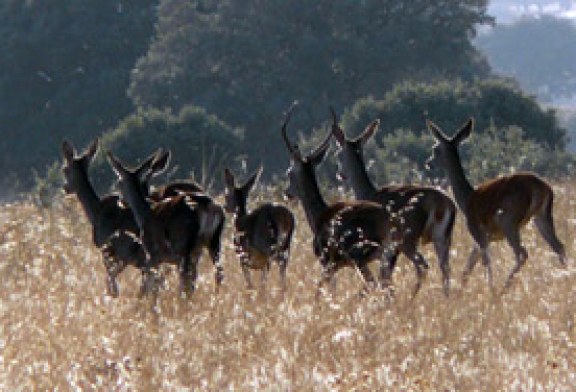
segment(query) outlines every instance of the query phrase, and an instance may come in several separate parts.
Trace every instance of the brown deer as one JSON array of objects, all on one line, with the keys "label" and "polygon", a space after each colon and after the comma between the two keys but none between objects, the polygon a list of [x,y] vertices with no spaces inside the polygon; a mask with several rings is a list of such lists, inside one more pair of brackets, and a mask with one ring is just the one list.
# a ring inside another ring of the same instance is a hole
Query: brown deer
[{"label": "brown deer", "polygon": [[235,215],[234,229],[235,227],[234,241],[235,247],[248,288],[253,289],[250,274],[250,269],[261,270],[261,285],[264,285],[267,273],[270,269],[271,259],[278,261],[282,290],[286,290],[286,270],[289,258],[290,246],[295,224],[293,213],[287,207],[274,203],[265,203],[248,212],[247,207],[248,195],[262,172],[262,167],[257,171],[242,185],[238,186],[231,171],[227,167],[224,171],[225,185],[225,207],[226,211]]},{"label": "brown deer", "polygon": [[516,258],[516,264],[506,280],[503,291],[508,289],[514,277],[525,263],[528,255],[521,242],[520,229],[533,218],[536,227],[544,239],[559,257],[561,265],[565,265],[565,248],[556,236],[553,219],[553,200],[554,196],[551,186],[533,173],[519,173],[500,177],[486,182],[476,187],[472,186],[465,175],[458,149],[459,145],[471,135],[474,120],[470,119],[453,137],[449,138],[431,121],[427,119],[427,126],[437,142],[427,163],[430,168],[438,166],[443,168],[451,185],[456,202],[466,219],[467,226],[475,244],[463,273],[463,284],[467,281],[480,256],[485,266],[489,285],[493,289],[491,262],[488,252],[489,243],[506,239],[513,250]]},{"label": "brown deer", "polygon": [[450,276],[449,253],[456,214],[456,207],[454,203],[446,194],[432,187],[408,185],[394,186],[386,186],[379,189],[374,185],[370,178],[364,162],[363,153],[364,145],[375,133],[378,128],[379,120],[372,122],[356,139],[348,139],[339,125],[335,111],[331,108],[333,120],[332,132],[340,149],[337,153],[339,168],[338,177],[346,182],[353,189],[356,199],[373,201],[380,204],[389,211],[396,214],[407,210],[411,212],[402,214],[407,220],[404,225],[410,229],[405,231],[400,245],[388,256],[393,269],[399,253],[405,254],[409,259],[413,260],[419,244],[433,243],[437,256],[442,276],[444,294],[448,297],[450,285]]},{"label": "brown deer", "polygon": [[[67,194],[75,193],[92,227],[92,236],[94,245],[102,250],[104,263],[107,273],[107,288],[109,295],[116,297],[120,294],[116,278],[129,264],[140,269],[145,266],[145,254],[137,238],[139,229],[130,209],[122,205],[117,195],[98,196],[89,179],[88,172],[89,166],[99,147],[99,142],[97,138],[83,153],[78,154],[72,144],[65,140],[62,144],[62,154],[64,158],[64,164],[62,169],[64,176],[64,189]],[[151,157],[143,162],[142,167],[149,167],[154,157]]]},{"label": "brown deer", "polygon": [[202,224],[202,229],[199,235],[199,240],[202,247],[207,249],[214,265],[216,266],[220,265],[221,243],[221,237],[225,224],[225,216],[224,209],[211,197],[204,191],[203,187],[194,181],[186,180],[182,180],[171,182],[154,189],[152,189],[149,183],[151,178],[165,171],[170,161],[171,155],[170,151],[157,150],[156,157],[150,165],[150,171],[142,173],[140,185],[142,192],[151,203],[157,203],[178,196],[183,195],[194,202],[204,212],[200,215],[205,218],[209,217],[211,224]]},{"label": "brown deer", "polygon": [[[186,293],[194,291],[197,274],[197,263],[202,250],[202,233],[214,232],[214,228],[222,224],[219,216],[214,216],[207,210],[184,194],[164,199],[155,203],[150,202],[147,198],[142,186],[143,179],[150,176],[150,169],[139,167],[131,170],[121,163],[112,153],[108,152],[108,159],[118,178],[118,184],[122,198],[128,205],[133,213],[139,229],[139,236],[146,254],[146,271],[149,277],[153,276],[149,273],[162,263],[169,262],[177,265],[179,270],[181,292]],[[222,267],[218,258],[214,259],[216,289],[218,289],[223,277]],[[147,279],[146,291],[152,288],[153,280]],[[152,165],[157,165],[157,159]]]},{"label": "brown deer", "polygon": [[[375,280],[368,266],[373,260],[382,259],[388,248],[398,246],[393,243],[399,239],[398,232],[402,230],[400,218],[393,217],[377,203],[365,201],[338,202],[328,205],[320,193],[315,173],[315,169],[325,157],[331,138],[331,134],[309,155],[303,157],[297,145],[291,145],[286,132],[293,106],[287,114],[282,129],[282,135],[291,158],[291,165],[287,172],[289,183],[286,195],[290,198],[299,198],[313,234],[313,249],[321,264],[322,276],[318,285],[318,296],[324,284],[330,282],[336,271],[346,266],[357,268],[364,279],[364,292],[375,284]],[[420,274],[428,267],[421,257],[417,268]],[[384,278],[387,282],[390,277],[388,273]]]}]

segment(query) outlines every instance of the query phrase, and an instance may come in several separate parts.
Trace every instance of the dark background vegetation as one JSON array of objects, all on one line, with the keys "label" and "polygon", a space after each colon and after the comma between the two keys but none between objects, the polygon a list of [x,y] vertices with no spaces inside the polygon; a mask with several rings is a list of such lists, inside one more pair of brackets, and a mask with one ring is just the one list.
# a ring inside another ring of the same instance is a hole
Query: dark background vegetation
[{"label": "dark background vegetation", "polygon": [[[517,49],[515,38],[501,39],[536,28],[523,22],[476,40],[478,28],[493,25],[494,19],[486,13],[487,0],[408,0],[404,1],[356,0],[281,1],[277,0],[126,0],[4,0],[0,6],[0,85],[1,163],[4,173],[0,183],[6,194],[33,189],[39,182],[58,177],[55,173],[63,137],[82,147],[98,136],[104,145],[132,163],[161,146],[175,152],[170,177],[193,176],[217,188],[222,165],[247,165],[250,169],[263,162],[267,180],[284,171],[288,160],[278,131],[285,111],[294,100],[300,101],[291,129],[295,138],[326,131],[330,104],[341,114],[344,128],[353,135],[378,116],[382,121],[382,128],[367,154],[373,161],[372,170],[378,181],[425,181],[422,164],[432,142],[422,128],[427,115],[451,133],[470,116],[477,117],[477,144],[495,147],[468,151],[469,162],[486,162],[474,178],[521,168],[536,170],[551,177],[566,174],[572,167],[572,157],[564,151],[569,141],[555,111],[540,105],[532,95],[546,85],[550,91],[566,94],[574,82],[574,72],[569,77],[526,82],[520,72],[508,71],[520,81],[498,76],[503,67],[491,68],[492,59]],[[100,189],[108,189],[112,173],[101,158],[93,170]],[[565,22],[547,19],[540,22],[562,30],[562,39],[571,40]],[[566,75],[571,69],[567,61],[549,70]],[[491,53],[487,58],[477,47]]]}]

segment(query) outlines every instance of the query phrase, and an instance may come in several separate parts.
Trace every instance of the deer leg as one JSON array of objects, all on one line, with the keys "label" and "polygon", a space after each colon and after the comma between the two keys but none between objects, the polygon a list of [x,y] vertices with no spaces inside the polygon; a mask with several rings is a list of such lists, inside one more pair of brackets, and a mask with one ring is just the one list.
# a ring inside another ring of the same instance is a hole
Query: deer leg
[{"label": "deer leg", "polygon": [[528,257],[526,249],[522,246],[519,231],[515,225],[513,228],[510,228],[505,232],[507,241],[512,248],[515,254],[516,260],[516,264],[510,273],[503,288],[503,292],[507,290],[510,286],[515,276],[519,271],[525,263]]},{"label": "deer leg", "polygon": [[142,273],[142,283],[140,292],[140,296],[143,296],[152,291],[156,292],[158,288],[158,282],[157,273],[160,265],[162,252],[157,243],[155,238],[148,231],[144,231],[141,238],[142,246],[145,257],[144,265],[141,269]]},{"label": "deer leg", "polygon": [[399,250],[395,247],[391,252],[387,251],[385,252],[383,257],[380,262],[379,273],[380,287],[383,289],[389,288],[392,283],[392,277],[393,271],[396,265],[399,254]]},{"label": "deer leg", "polygon": [[445,239],[439,239],[434,241],[434,245],[435,249],[437,255],[440,268],[442,274],[443,288],[444,295],[447,297],[449,296],[451,270],[449,262],[450,238]]},{"label": "deer leg", "polygon": [[268,273],[270,268],[270,263],[268,259],[267,262],[267,263],[261,271],[261,275],[260,288],[262,292],[265,288],[266,281]]},{"label": "deer leg", "polygon": [[180,289],[181,293],[186,294],[193,293],[195,290],[195,284],[197,277],[197,269],[198,261],[200,257],[202,249],[198,248],[191,251],[187,256],[182,257],[179,264],[180,282]]},{"label": "deer leg", "polygon": [[250,271],[250,257],[247,251],[243,249],[237,249],[237,253],[240,260],[241,267],[247,286],[247,290],[252,290],[254,288],[252,283]]},{"label": "deer leg", "polygon": [[123,261],[113,257],[109,258],[105,258],[105,264],[107,271],[107,284],[108,294],[113,297],[119,297],[119,290],[118,285],[116,279],[119,274],[125,269],[126,265]]},{"label": "deer leg", "polygon": [[221,235],[223,228],[223,223],[212,237],[210,241],[209,249],[209,253],[215,268],[215,283],[216,291],[218,291],[222,282],[224,278],[223,266],[222,266],[220,258],[221,250]]},{"label": "deer leg", "polygon": [[279,264],[279,271],[281,283],[281,288],[284,293],[286,290],[286,272],[288,261],[289,255],[288,250],[286,250],[280,253],[278,262]]},{"label": "deer leg", "polygon": [[119,290],[117,282],[115,278],[117,277],[108,274],[107,279],[107,291],[109,296],[116,298],[119,296]]},{"label": "deer leg", "polygon": [[482,258],[482,262],[485,268],[485,273],[487,281],[491,290],[494,291],[493,278],[491,263],[491,260],[487,248],[481,248],[480,250],[480,254]]},{"label": "deer leg", "polygon": [[550,214],[546,214],[542,213],[542,214],[536,216],[534,219],[535,224],[539,232],[544,239],[549,245],[555,253],[559,256],[560,262],[565,268],[566,264],[566,257],[564,245],[560,241],[557,237],[554,226],[553,218]]},{"label": "deer leg", "polygon": [[144,296],[151,292],[155,292],[157,288],[157,282],[156,273],[154,269],[149,267],[142,268],[142,282],[140,292],[140,297]]},{"label": "deer leg", "polygon": [[417,281],[412,293],[412,298],[415,298],[419,291],[422,285],[422,283],[426,276],[429,266],[425,259],[420,253],[415,250],[405,253],[407,257],[411,260],[416,270],[417,277]]},{"label": "deer leg", "polygon": [[466,265],[464,270],[462,274],[462,284],[464,287],[467,283],[469,279],[469,277],[473,270],[480,256],[481,252],[480,247],[479,249],[478,245],[474,245],[474,246],[470,254]]},{"label": "deer leg", "polygon": [[363,296],[373,289],[376,285],[376,281],[372,273],[369,268],[367,263],[363,263],[365,264],[360,265],[357,267],[363,279],[363,287],[359,294]]},{"label": "deer leg", "polygon": [[316,300],[318,300],[321,294],[323,287],[326,283],[330,283],[333,281],[333,277],[337,269],[336,264],[332,262],[321,262],[322,266],[323,266],[320,281],[319,279],[316,295]]}]

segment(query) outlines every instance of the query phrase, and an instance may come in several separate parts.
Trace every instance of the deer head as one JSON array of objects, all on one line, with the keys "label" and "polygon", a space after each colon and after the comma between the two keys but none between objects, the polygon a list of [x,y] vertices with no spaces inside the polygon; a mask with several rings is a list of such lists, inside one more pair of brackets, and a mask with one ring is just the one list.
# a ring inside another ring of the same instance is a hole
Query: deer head
[{"label": "deer head", "polygon": [[452,138],[449,137],[435,124],[431,120],[427,120],[427,127],[437,142],[433,147],[431,156],[426,162],[426,167],[429,169],[435,169],[438,167],[451,167],[460,161],[458,150],[459,145],[470,136],[474,126],[474,122],[471,117]]},{"label": "deer head", "polygon": [[240,210],[245,211],[249,194],[255,184],[258,180],[263,170],[261,165],[244,184],[240,186],[236,185],[235,178],[231,171],[227,168],[224,169],[224,176],[226,189],[225,194],[225,210],[230,213],[234,213]]},{"label": "deer head", "polygon": [[142,197],[147,196],[147,191],[143,189],[149,179],[154,176],[159,174],[165,170],[169,161],[170,156],[169,152],[164,153],[162,149],[159,149],[147,158],[139,165],[134,168],[129,168],[110,152],[106,153],[111,166],[118,177],[118,186],[122,195],[128,194],[128,190],[138,189]]},{"label": "deer head", "polygon": [[90,163],[98,151],[99,145],[99,140],[95,139],[85,151],[79,155],[77,153],[71,143],[66,140],[62,141],[62,154],[64,158],[64,164],[62,170],[65,182],[63,187],[67,194],[78,192],[80,188],[87,182],[87,174]]},{"label": "deer head", "polygon": [[337,176],[339,180],[345,181],[349,180],[347,173],[350,173],[354,178],[358,178],[366,176],[366,170],[364,164],[363,150],[366,143],[370,140],[377,130],[381,121],[378,119],[369,124],[359,136],[353,139],[347,138],[339,124],[337,115],[332,107],[330,107],[333,120],[332,129],[332,134],[335,138],[339,148],[335,154],[338,158],[337,163],[338,169]]},{"label": "deer head", "polygon": [[303,157],[300,151],[299,147],[296,143],[292,144],[287,135],[287,126],[291,116],[293,109],[296,106],[293,104],[287,114],[282,129],[282,136],[291,158],[291,162],[287,172],[289,183],[285,193],[287,197],[291,199],[304,197],[304,193],[311,180],[315,183],[315,175],[314,173],[315,167],[321,163],[325,157],[329,146],[330,146],[331,134],[328,134],[324,141],[320,143],[318,147],[308,155]]}]

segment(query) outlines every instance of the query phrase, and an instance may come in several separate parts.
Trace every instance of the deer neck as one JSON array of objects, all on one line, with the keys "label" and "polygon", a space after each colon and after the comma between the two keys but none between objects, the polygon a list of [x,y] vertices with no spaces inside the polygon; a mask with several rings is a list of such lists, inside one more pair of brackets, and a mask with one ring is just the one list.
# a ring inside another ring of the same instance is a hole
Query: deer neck
[{"label": "deer neck", "polygon": [[458,151],[452,156],[450,156],[445,167],[455,200],[461,210],[466,214],[466,210],[467,202],[470,196],[474,192],[474,188],[466,177]]},{"label": "deer neck", "polygon": [[128,205],[132,212],[135,220],[140,230],[143,230],[144,224],[151,214],[151,209],[150,205],[144,196],[139,189],[130,189],[130,191],[122,195],[124,199]]},{"label": "deer neck", "polygon": [[309,224],[315,235],[319,232],[318,222],[321,215],[325,212],[328,207],[320,192],[314,173],[305,175],[300,178],[300,199]]},{"label": "deer neck", "polygon": [[235,218],[236,222],[243,218],[247,215],[247,209],[245,204],[240,204],[236,207],[235,214]]},{"label": "deer neck", "polygon": [[357,200],[369,200],[373,198],[377,191],[377,190],[369,176],[365,165],[361,157],[358,156],[353,159],[348,167],[348,180]]},{"label": "deer neck", "polygon": [[88,219],[93,226],[96,224],[99,215],[101,211],[101,201],[89,180],[86,173],[82,173],[80,184],[76,192],[79,201]]}]

